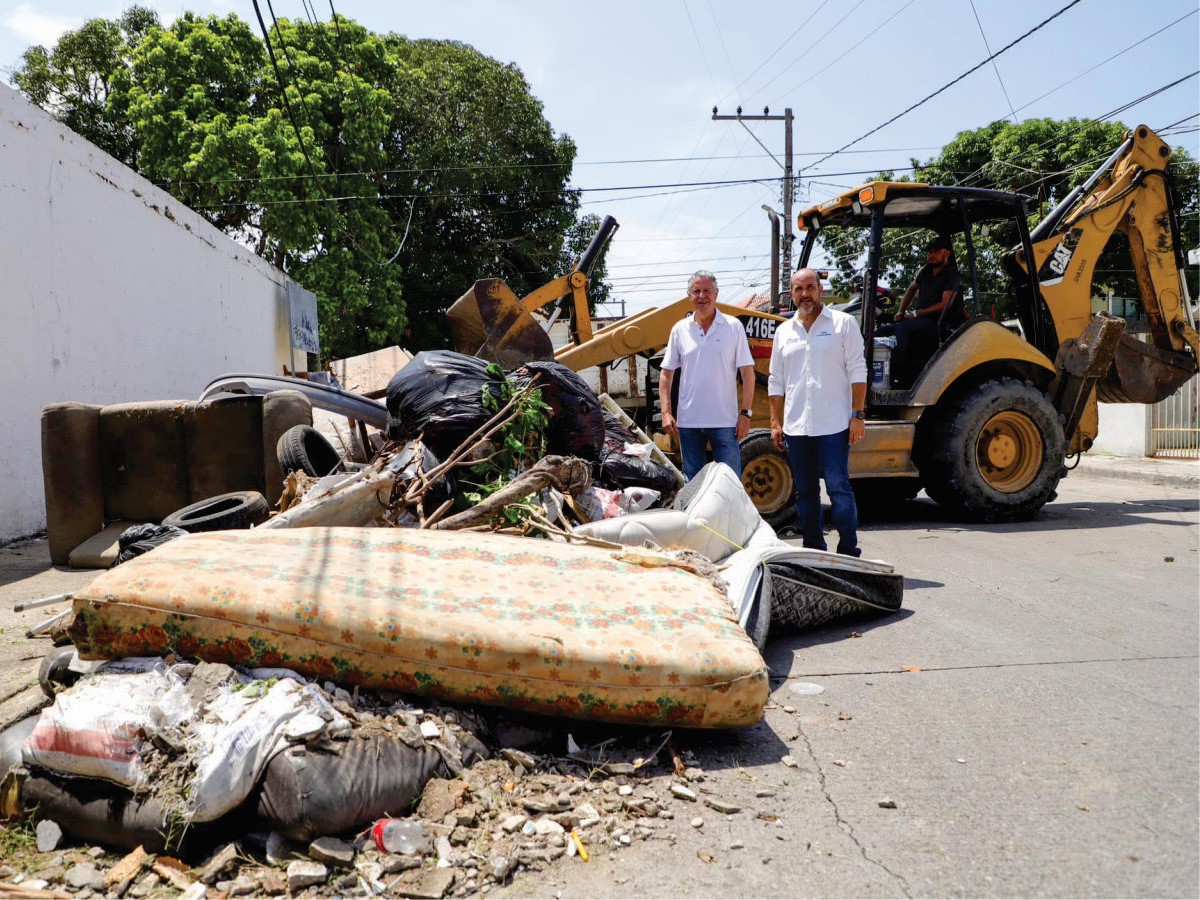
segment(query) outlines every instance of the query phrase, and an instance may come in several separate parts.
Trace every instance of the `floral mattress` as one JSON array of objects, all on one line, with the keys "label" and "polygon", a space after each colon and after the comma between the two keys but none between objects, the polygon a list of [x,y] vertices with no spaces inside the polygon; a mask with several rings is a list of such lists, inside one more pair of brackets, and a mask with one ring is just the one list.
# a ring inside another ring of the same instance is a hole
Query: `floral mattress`
[{"label": "floral mattress", "polygon": [[672,566],[649,566],[622,559],[619,551],[489,534],[370,528],[313,528],[211,532],[179,538],[103,573],[75,595],[71,635],[83,659],[171,654],[250,667],[281,667],[335,682],[418,694],[447,701],[495,705],[542,714],[614,722],[712,728],[750,725],[759,720],[768,692],[768,668],[739,623],[724,592],[690,571]]}]

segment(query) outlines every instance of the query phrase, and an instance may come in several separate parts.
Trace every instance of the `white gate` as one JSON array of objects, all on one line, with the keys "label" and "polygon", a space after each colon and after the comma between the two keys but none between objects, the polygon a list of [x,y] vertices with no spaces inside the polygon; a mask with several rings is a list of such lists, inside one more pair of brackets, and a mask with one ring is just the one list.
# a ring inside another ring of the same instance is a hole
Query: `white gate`
[{"label": "white gate", "polygon": [[1200,458],[1200,374],[1192,378],[1171,396],[1153,406],[1151,418],[1150,455],[1155,457]]}]

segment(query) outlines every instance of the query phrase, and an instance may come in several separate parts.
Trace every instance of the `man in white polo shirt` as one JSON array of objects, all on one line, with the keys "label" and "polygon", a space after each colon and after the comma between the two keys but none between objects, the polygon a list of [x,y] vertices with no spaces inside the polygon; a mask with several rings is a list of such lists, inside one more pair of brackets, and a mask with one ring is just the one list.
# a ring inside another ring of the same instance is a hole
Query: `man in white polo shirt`
[{"label": "man in white polo shirt", "polygon": [[853,316],[823,306],[820,278],[812,268],[802,268],[791,277],[791,293],[796,311],[794,317],[778,326],[773,343],[768,384],[772,437],[779,450],[786,450],[795,481],[797,511],[805,547],[827,550],[823,529],[818,478],[823,476],[831,504],[833,525],[840,535],[836,552],[859,557],[856,505],[848,471],[849,447],[865,436],[866,369],[863,338]]},{"label": "man in white polo shirt", "polygon": [[[755,386],[753,359],[744,329],[737,319],[716,309],[718,287],[716,277],[710,272],[700,269],[688,281],[688,296],[694,312],[673,326],[664,354],[659,383],[663,430],[679,438],[685,476],[690,479],[706,464],[706,449],[711,444],[714,460],[725,463],[740,477],[741,473],[740,440],[748,434]],[[681,370],[678,409],[672,409],[672,389],[676,370]],[[739,410],[737,379],[741,376],[741,402]]]}]

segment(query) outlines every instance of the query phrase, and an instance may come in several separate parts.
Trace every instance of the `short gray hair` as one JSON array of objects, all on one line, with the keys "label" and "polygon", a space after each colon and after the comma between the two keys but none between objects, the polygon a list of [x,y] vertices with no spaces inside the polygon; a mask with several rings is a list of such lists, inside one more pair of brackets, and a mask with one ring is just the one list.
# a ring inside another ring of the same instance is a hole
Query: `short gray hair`
[{"label": "short gray hair", "polygon": [[714,289],[719,289],[717,278],[711,271],[701,269],[696,271],[690,276],[687,287],[689,291],[694,281],[700,279],[706,279],[712,281]]}]

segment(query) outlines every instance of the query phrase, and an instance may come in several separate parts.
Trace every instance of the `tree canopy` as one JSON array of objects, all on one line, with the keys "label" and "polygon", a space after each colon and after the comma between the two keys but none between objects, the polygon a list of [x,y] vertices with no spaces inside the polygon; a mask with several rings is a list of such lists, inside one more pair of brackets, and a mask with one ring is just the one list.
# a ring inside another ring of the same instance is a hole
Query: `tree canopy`
[{"label": "tree canopy", "polygon": [[[1083,182],[1115,151],[1128,127],[1120,123],[1080,119],[1032,119],[1016,124],[1002,120],[978,129],[961,132],[935,156],[925,162],[913,159],[913,174],[896,179],[886,171],[878,179],[988,188],[1023,194],[1034,198],[1031,228],[1076,186]],[[1000,262],[1002,255],[1019,241],[1015,227],[993,227],[987,235],[973,235],[976,244],[980,296],[986,310],[994,303],[1001,318],[1015,315]],[[1197,163],[1186,152],[1175,149],[1168,166],[1178,197],[1178,209],[1185,251],[1200,242]],[[889,234],[880,280],[898,293],[908,286],[925,259],[924,244],[930,234],[913,235],[907,243],[902,235]],[[1139,297],[1125,239],[1118,233],[1098,260],[1093,293],[1103,295],[1111,290],[1117,297]],[[824,237],[825,250],[835,257],[836,270],[831,279],[836,290],[858,289],[866,236],[862,231],[839,230]]]},{"label": "tree canopy", "polygon": [[[595,230],[596,217],[578,218],[578,196],[568,185],[577,149],[569,137],[555,134],[518,67],[486,57],[465,44],[376,34],[339,15],[331,22],[277,20],[268,32],[269,43],[239,18],[184,14],[164,29],[153,12],[134,6],[116,21],[97,19],[63,36],[51,51],[37,46],[26,51],[13,81],[31,99],[318,294],[323,352],[344,357],[395,342],[416,350],[447,344],[444,310],[480,277],[503,277],[519,296],[568,271],[573,255]],[[602,257],[592,272],[595,301],[606,295]]]}]

